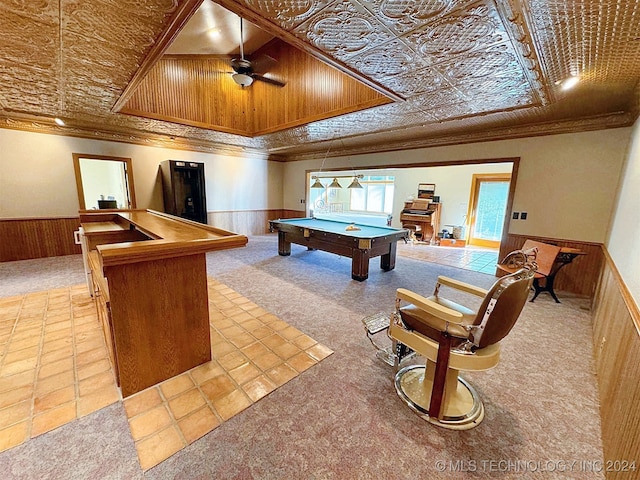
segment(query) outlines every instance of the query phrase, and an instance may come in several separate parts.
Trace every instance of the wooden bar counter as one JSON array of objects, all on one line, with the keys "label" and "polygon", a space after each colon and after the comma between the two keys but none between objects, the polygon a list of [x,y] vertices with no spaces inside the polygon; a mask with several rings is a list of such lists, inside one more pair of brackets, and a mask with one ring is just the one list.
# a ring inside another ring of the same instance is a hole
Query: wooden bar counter
[{"label": "wooden bar counter", "polygon": [[130,210],[126,211],[80,211],[83,252],[89,270],[93,292],[118,384],[124,398],[210,360],[211,360],[206,263],[205,252],[221,249],[240,247],[246,245],[248,237],[151,210]]}]

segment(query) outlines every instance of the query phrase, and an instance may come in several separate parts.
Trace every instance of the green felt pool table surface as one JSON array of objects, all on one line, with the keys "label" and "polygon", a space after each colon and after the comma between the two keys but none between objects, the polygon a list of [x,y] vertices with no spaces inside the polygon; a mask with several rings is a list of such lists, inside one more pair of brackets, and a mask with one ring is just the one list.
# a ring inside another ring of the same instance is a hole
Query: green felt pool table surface
[{"label": "green felt pool table surface", "polygon": [[389,227],[377,226],[314,218],[294,218],[270,221],[272,230],[277,230],[279,235],[278,250],[280,255],[287,256],[291,254],[291,243],[305,246],[310,250],[317,249],[334,253],[352,258],[352,278],[360,281],[368,279],[369,259],[381,255],[381,268],[386,271],[391,270],[395,267],[396,245],[398,240],[408,238],[408,230]]}]

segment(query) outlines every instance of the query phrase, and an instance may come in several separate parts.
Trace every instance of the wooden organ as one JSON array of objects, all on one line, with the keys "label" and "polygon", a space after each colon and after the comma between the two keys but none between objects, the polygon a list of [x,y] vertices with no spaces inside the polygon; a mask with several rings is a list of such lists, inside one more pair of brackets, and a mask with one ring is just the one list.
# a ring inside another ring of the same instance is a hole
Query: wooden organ
[{"label": "wooden organ", "polygon": [[439,231],[441,204],[432,202],[431,199],[419,198],[414,200],[405,202],[403,210],[400,216],[400,220],[403,228],[408,229],[413,232],[416,238],[424,242],[431,243],[435,240],[434,233]]}]

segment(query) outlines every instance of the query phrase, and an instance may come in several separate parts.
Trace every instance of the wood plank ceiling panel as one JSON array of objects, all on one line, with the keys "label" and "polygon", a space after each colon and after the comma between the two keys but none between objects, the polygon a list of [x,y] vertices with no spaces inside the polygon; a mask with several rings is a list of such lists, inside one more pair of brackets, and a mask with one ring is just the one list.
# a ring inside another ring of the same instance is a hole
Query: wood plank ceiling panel
[{"label": "wood plank ceiling panel", "polygon": [[268,75],[285,80],[286,84],[282,87],[256,80],[250,87],[241,87],[232,80],[231,56],[189,55],[165,55],[156,64],[138,86],[120,112],[135,115],[180,123],[245,136],[261,135],[390,102],[388,98],[360,83],[341,72],[324,64],[307,54],[279,40],[275,39],[256,52],[256,56],[266,55],[276,61]]}]

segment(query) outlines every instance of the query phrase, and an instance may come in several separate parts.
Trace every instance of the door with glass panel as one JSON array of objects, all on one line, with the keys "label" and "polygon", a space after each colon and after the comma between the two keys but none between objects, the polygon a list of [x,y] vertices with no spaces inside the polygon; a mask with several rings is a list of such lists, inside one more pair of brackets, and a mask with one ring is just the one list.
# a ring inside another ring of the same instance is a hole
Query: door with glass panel
[{"label": "door with glass panel", "polygon": [[472,176],[471,199],[469,244],[479,246],[498,248],[502,237],[511,178],[511,174],[477,174]]}]

